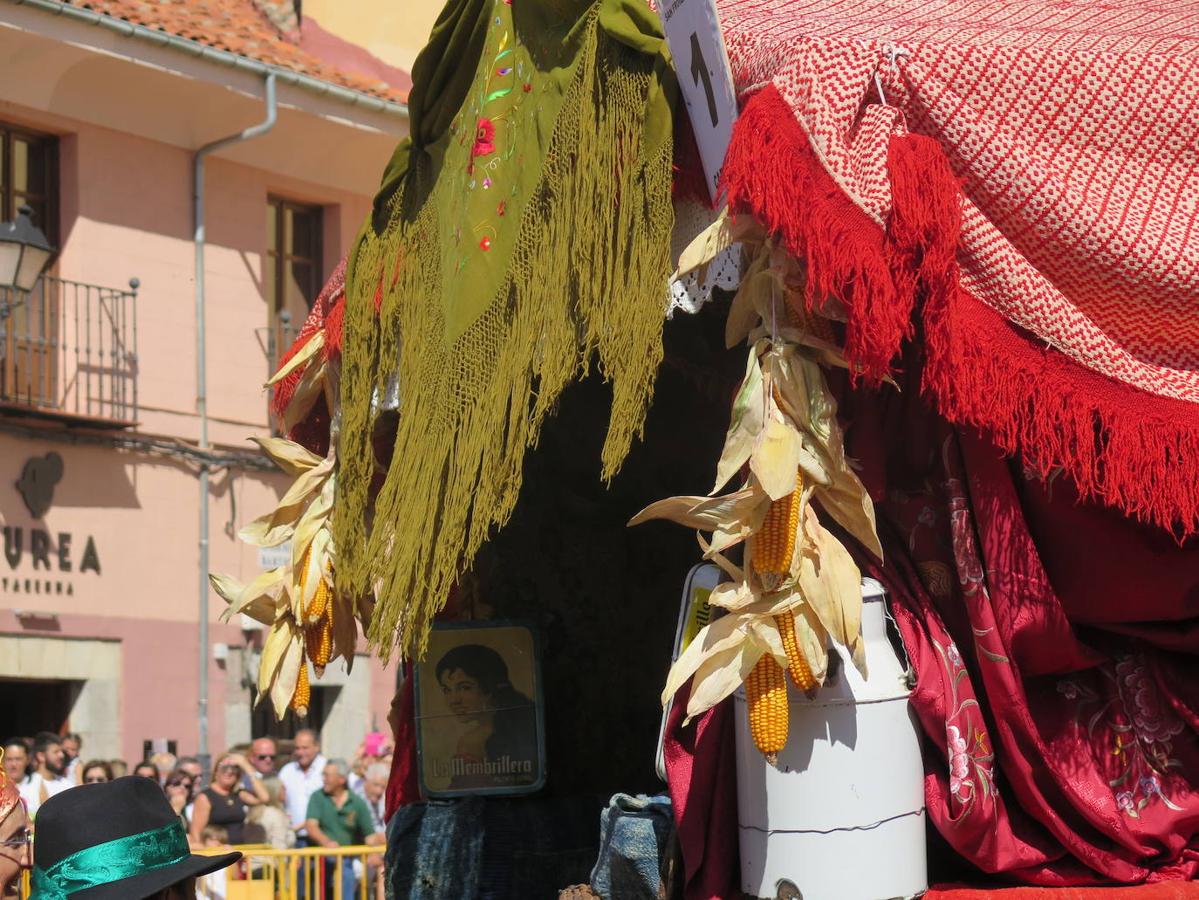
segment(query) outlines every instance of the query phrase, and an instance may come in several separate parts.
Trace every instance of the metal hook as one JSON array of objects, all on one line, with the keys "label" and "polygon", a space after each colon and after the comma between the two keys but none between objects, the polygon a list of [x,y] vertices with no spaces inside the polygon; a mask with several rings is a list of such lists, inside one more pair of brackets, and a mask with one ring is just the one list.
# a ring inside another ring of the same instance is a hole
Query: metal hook
[{"label": "metal hook", "polygon": [[[910,56],[910,51],[905,47],[889,43],[883,45],[882,52],[886,66],[892,71],[898,71],[898,59]],[[885,106],[889,105],[883,88],[880,72],[881,66],[874,71],[873,81],[881,103]]]}]

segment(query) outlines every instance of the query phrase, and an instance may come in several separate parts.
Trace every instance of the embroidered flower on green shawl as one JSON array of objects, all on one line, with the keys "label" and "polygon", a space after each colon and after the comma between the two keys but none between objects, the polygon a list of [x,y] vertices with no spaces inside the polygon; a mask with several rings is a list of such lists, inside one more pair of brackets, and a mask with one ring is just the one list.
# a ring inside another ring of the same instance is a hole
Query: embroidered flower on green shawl
[{"label": "embroidered flower on green shawl", "polygon": [[496,130],[494,124],[488,118],[480,118],[477,124],[474,143],[471,150],[471,158],[495,153],[494,139]]}]

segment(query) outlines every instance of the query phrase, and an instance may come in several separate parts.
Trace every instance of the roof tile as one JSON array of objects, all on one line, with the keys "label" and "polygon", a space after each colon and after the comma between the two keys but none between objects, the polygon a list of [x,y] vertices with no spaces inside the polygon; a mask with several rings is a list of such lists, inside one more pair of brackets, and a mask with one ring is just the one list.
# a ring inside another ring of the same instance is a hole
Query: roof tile
[{"label": "roof tile", "polygon": [[303,50],[282,33],[252,0],[159,0],[153,3],[142,0],[65,0],[70,4],[193,40],[206,45],[394,102],[403,103],[407,99],[405,91],[376,79],[334,66]]}]

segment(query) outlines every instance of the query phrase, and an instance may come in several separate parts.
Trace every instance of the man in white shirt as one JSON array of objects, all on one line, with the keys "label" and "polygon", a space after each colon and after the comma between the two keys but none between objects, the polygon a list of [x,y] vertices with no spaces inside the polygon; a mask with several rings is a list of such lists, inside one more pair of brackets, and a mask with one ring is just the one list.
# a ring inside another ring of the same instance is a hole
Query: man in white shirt
[{"label": "man in white shirt", "polygon": [[67,759],[62,747],[61,736],[48,732],[41,732],[35,739],[35,762],[36,768],[30,779],[30,793],[36,798],[38,808],[50,798],[74,786],[74,782],[66,777]]},{"label": "man in white shirt", "polygon": [[320,754],[320,744],[316,733],[310,729],[302,729],[295,734],[293,760],[281,768],[278,776],[284,785],[286,811],[296,834],[298,847],[308,846],[308,838],[305,826],[309,800],[314,793],[322,789],[324,769],[328,761]]}]

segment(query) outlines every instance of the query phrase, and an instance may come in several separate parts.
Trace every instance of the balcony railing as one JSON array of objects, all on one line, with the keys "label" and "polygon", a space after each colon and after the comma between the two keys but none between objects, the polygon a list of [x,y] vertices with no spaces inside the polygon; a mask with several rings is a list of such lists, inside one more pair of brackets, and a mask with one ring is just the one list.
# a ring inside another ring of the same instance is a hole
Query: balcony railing
[{"label": "balcony railing", "polygon": [[123,427],[136,423],[138,407],[137,306],[137,280],[133,278],[127,291],[44,276],[30,293],[0,288],[0,407],[44,414],[85,417],[110,426]]}]

